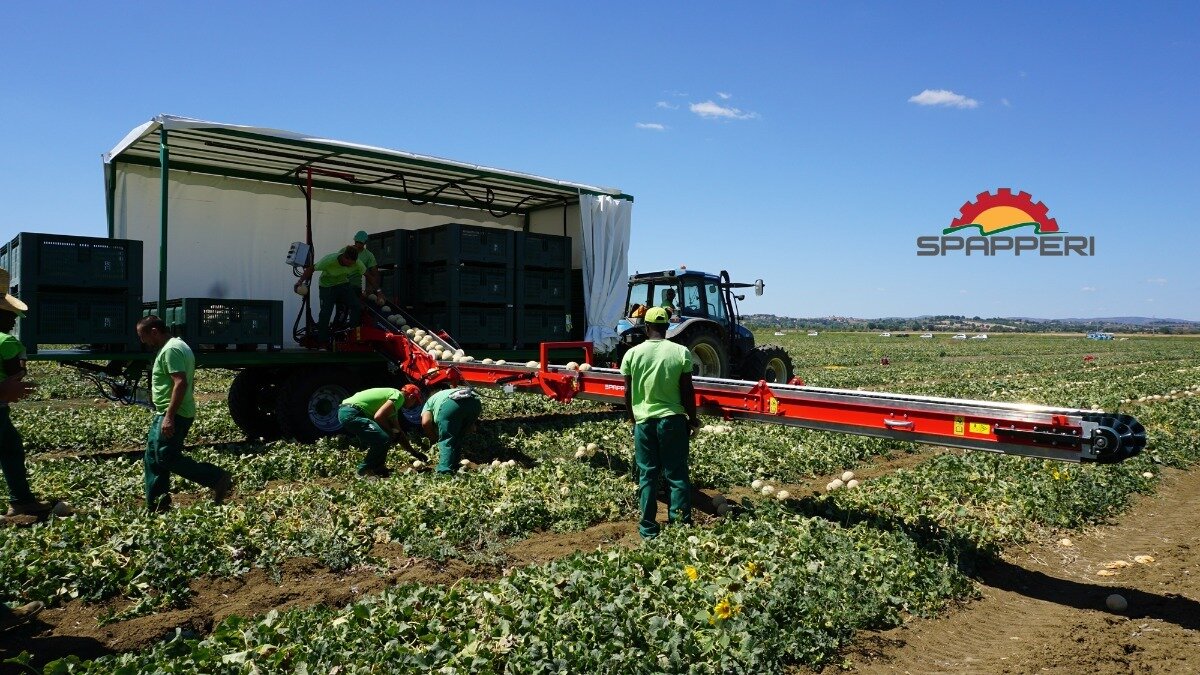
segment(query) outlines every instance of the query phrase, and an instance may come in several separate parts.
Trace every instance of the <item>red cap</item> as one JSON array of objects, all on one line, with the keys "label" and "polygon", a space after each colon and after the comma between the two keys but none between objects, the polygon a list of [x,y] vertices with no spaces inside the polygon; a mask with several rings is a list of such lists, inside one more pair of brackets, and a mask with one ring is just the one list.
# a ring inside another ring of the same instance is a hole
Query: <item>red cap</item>
[{"label": "red cap", "polygon": [[401,388],[401,392],[404,394],[406,403],[413,402],[422,402],[422,397],[419,388],[412,384],[406,384]]}]

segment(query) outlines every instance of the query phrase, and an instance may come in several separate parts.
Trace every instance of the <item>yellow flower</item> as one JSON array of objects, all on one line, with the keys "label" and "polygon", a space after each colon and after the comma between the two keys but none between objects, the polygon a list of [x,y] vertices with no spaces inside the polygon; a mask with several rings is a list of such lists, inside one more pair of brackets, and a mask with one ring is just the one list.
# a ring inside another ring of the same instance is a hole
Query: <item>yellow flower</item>
[{"label": "yellow flower", "polygon": [[1053,470],[1052,475],[1055,480],[1060,480],[1061,476],[1060,472],[1057,469]]},{"label": "yellow flower", "polygon": [[761,567],[758,563],[751,561],[745,567],[745,572],[748,577],[754,577],[758,575],[761,571]]},{"label": "yellow flower", "polygon": [[716,619],[725,620],[729,619],[732,615],[737,613],[741,609],[732,603],[727,595],[719,601],[713,608],[713,613]]},{"label": "yellow flower", "polygon": [[698,570],[693,566],[689,565],[684,568],[684,573],[690,581],[696,581],[699,576]]}]

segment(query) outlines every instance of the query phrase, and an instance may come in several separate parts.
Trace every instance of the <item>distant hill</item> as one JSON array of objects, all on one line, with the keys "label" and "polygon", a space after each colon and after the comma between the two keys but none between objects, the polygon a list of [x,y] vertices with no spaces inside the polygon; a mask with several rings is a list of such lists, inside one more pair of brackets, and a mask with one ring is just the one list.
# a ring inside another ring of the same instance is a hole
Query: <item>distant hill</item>
[{"label": "distant hill", "polygon": [[1200,334],[1200,321],[1143,317],[1114,317],[1047,319],[1024,317],[995,317],[991,318],[944,315],[909,317],[892,317],[869,319],[836,316],[809,318],[782,317],[771,314],[752,314],[742,317],[748,327],[805,330],[830,330],[962,332],[1082,332],[1100,331],[1124,333]]}]

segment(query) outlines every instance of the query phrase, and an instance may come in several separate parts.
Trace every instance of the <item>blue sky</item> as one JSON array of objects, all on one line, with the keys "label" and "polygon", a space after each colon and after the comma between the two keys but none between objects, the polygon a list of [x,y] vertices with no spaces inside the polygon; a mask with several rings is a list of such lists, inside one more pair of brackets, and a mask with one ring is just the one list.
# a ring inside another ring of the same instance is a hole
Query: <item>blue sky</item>
[{"label": "blue sky", "polygon": [[[1197,3],[739,3],[360,3],[347,10],[324,3],[12,3],[1,5],[0,82],[0,236],[28,230],[103,235],[104,215],[100,156],[135,126],[162,112],[235,123],[274,127],[620,188],[635,196],[630,271],[686,265],[768,282],[765,297],[744,303],[743,310],[795,315],[893,316],[938,313],[1059,317],[1131,315],[1200,319],[1195,203],[1200,189],[1200,9]],[[1001,187],[1027,191],[1047,205],[1063,230],[1096,237],[1095,258],[917,258],[914,238],[941,232],[976,193]]]}]

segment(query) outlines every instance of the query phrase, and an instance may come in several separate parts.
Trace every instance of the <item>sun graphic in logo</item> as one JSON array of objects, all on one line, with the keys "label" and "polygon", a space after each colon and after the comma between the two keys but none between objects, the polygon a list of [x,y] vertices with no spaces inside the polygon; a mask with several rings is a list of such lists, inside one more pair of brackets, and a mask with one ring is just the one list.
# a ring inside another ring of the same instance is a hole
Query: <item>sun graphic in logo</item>
[{"label": "sun graphic in logo", "polygon": [[1031,195],[1023,191],[1014,196],[1009,188],[999,188],[994,196],[987,192],[978,193],[975,202],[967,202],[960,208],[960,216],[952,221],[951,226],[942,231],[944,235],[975,227],[981,235],[989,235],[1017,228],[1032,226],[1036,234],[1057,233],[1059,229],[1055,219],[1047,218],[1048,208],[1041,202],[1033,203]]}]

